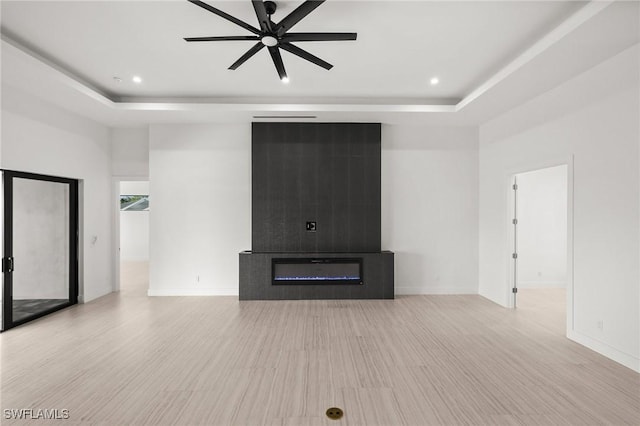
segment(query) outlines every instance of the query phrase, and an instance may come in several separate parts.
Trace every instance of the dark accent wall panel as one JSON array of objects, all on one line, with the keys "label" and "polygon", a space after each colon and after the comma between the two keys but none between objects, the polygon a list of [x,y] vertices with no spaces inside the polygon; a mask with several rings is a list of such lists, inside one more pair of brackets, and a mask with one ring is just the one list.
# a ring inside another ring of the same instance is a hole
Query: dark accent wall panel
[{"label": "dark accent wall panel", "polygon": [[[381,127],[379,123],[252,123],[252,252],[324,253],[351,252],[381,252],[381,221],[380,217],[381,195]],[[307,221],[317,222],[316,232],[306,231]]]},{"label": "dark accent wall panel", "polygon": [[349,253],[348,257],[362,258],[362,272],[363,284],[320,284],[314,285],[302,284],[272,285],[272,258],[303,258],[314,257],[337,258],[345,257],[345,254],[275,253],[261,253],[243,252],[239,254],[239,300],[298,300],[321,299],[394,299],[394,253],[386,251],[375,253]]}]

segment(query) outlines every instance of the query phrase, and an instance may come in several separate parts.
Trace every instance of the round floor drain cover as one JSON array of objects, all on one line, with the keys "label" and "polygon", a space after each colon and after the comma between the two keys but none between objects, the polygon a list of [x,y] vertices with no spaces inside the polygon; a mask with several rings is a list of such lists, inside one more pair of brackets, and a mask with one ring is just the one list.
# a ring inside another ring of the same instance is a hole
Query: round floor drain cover
[{"label": "round floor drain cover", "polygon": [[343,417],[343,410],[339,408],[335,407],[330,407],[332,408],[327,409],[326,414],[330,419],[337,420]]}]

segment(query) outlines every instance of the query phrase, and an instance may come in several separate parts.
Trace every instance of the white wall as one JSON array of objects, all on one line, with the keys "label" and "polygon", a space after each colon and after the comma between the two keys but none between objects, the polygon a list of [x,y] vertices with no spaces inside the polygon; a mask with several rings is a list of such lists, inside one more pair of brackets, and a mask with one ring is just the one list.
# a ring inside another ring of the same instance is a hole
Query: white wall
[{"label": "white wall", "polygon": [[436,294],[477,293],[478,255],[478,136],[476,128],[438,128],[422,126],[406,126],[384,125],[382,141],[382,248],[395,251],[395,294]]},{"label": "white wall", "polygon": [[[250,218],[251,177],[250,126],[246,125],[155,125],[150,127],[150,190],[152,206],[150,228],[150,294],[238,294],[238,252],[251,249]],[[382,159],[382,247],[396,252],[396,293],[401,294],[448,293],[477,293],[477,131],[469,128],[450,129],[413,126],[383,126]]]},{"label": "white wall", "polygon": [[2,129],[1,168],[80,179],[80,258],[81,299],[89,301],[112,291],[111,250],[111,189],[110,185],[111,165],[109,131],[106,127],[66,111],[35,98],[31,95],[3,85],[2,90]]},{"label": "white wall", "polygon": [[112,172],[113,176],[137,177],[147,177],[149,174],[149,131],[147,127],[144,128],[113,128],[111,134],[112,156]]},{"label": "white wall", "polygon": [[[575,311],[569,314],[569,337],[634,369],[640,370],[639,192],[640,89],[639,78],[640,51],[637,45],[551,91],[481,127],[480,132],[480,294],[507,306],[509,282],[508,272],[509,252],[507,237],[508,220],[506,208],[509,178],[514,173],[532,169],[541,164],[566,160],[573,156],[573,221],[573,296]],[[603,321],[603,329],[598,328],[598,321]]]},{"label": "white wall", "polygon": [[119,184],[119,194],[124,195],[149,195],[149,181],[142,180],[130,181],[122,180]]},{"label": "white wall", "polygon": [[[134,262],[148,261],[149,257],[149,217],[151,206],[148,211],[135,211],[127,210],[119,212],[120,220],[120,260],[126,262],[136,261]],[[120,184],[120,195],[149,195],[149,181],[122,181]]]},{"label": "white wall", "polygon": [[250,125],[211,124],[207,125],[154,125],[150,127],[150,295],[238,295],[238,252],[251,249],[250,163]]},{"label": "white wall", "polygon": [[517,203],[518,233],[518,277],[517,286],[523,288],[566,287],[567,273],[567,205],[568,165],[563,165],[533,171],[517,175],[518,191]]}]

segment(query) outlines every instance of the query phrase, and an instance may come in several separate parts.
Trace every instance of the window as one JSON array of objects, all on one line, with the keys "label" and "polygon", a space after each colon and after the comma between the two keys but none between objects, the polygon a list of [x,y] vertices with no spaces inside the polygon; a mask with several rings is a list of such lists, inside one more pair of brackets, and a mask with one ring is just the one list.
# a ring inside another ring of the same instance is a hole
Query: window
[{"label": "window", "polygon": [[120,195],[120,211],[149,211],[149,195]]}]

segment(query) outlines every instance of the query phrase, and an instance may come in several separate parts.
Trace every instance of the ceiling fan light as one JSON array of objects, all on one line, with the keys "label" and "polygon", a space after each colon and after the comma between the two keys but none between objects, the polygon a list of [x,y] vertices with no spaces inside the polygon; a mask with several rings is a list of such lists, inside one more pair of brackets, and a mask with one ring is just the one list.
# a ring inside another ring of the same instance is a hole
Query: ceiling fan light
[{"label": "ceiling fan light", "polygon": [[267,36],[262,37],[261,41],[263,45],[264,45],[268,47],[273,47],[277,45],[278,44],[278,40],[275,37],[267,35]]}]

